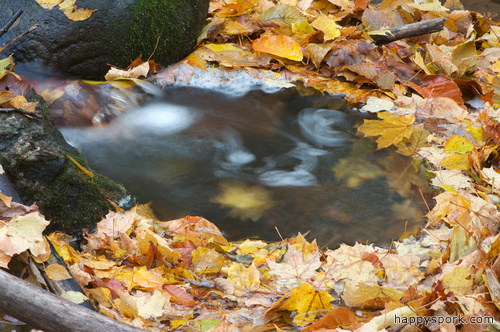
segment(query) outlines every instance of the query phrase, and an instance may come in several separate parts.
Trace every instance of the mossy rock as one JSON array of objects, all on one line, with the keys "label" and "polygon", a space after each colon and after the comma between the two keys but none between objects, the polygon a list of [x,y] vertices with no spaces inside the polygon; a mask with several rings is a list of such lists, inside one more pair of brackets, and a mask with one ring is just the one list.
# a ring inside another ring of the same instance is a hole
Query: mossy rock
[{"label": "mossy rock", "polygon": [[38,101],[37,114],[41,114],[42,118],[32,117],[16,112],[0,112],[0,162],[24,203],[30,205],[35,201],[46,218],[52,220],[48,230],[59,230],[71,233],[77,233],[83,228],[93,228],[97,222],[113,208],[110,200],[125,208],[131,207],[135,200],[122,185],[116,183],[99,174],[94,174],[93,178],[81,170],[68,156],[72,157],[82,166],[88,169],[88,165],[83,156],[66,142],[51,120],[46,104],[43,99],[31,90],[27,96],[28,101]]},{"label": "mossy rock", "polygon": [[[35,24],[40,24],[37,28],[6,50],[4,54],[14,53],[15,61],[40,67],[38,69],[67,74],[73,77],[102,79],[111,64],[121,67],[127,67],[133,59],[142,54],[147,59],[154,51],[153,60],[162,65],[169,65],[182,59],[192,51],[201,30],[205,24],[208,11],[209,0],[82,0],[76,2],[76,7],[95,10],[89,18],[82,21],[71,21],[57,6],[50,10],[42,8],[35,0],[10,0],[0,2],[0,8],[5,22],[0,22],[0,27],[20,8],[24,10],[19,24],[0,39],[0,45],[20,34]],[[158,37],[159,41],[155,52]]]}]

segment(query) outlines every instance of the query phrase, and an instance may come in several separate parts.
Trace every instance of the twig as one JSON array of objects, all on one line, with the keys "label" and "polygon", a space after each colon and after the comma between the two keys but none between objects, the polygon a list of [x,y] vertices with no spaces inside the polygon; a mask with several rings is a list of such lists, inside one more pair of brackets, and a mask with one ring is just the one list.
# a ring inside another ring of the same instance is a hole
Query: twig
[{"label": "twig", "polygon": [[5,25],[1,30],[0,28],[0,37],[4,35],[15,22],[21,15],[23,13],[23,9],[19,9]]},{"label": "twig", "polygon": [[35,113],[25,110],[21,108],[1,108],[0,106],[0,112],[6,113],[13,112],[17,112],[26,115],[32,116],[37,118],[42,119],[43,117],[41,114]]},{"label": "twig", "polygon": [[0,47],[0,53],[4,52],[2,51],[4,50],[10,46],[15,42],[38,27],[39,25],[40,24],[36,24],[33,26],[28,30],[14,38],[12,40]]},{"label": "twig", "polygon": [[438,18],[410,24],[402,26],[393,28],[387,31],[386,31],[384,35],[373,35],[371,36],[377,45],[387,44],[391,42],[405,38],[419,36],[436,32],[440,31],[444,28],[444,24],[447,18]]}]

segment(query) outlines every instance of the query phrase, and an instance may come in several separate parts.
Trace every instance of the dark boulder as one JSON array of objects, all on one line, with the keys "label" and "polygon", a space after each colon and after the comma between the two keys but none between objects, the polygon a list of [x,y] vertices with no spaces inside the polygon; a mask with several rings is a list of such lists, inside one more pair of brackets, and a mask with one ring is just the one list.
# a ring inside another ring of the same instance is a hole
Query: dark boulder
[{"label": "dark boulder", "polygon": [[92,177],[85,173],[71,158],[72,158],[83,168],[90,170],[86,160],[76,149],[68,145],[51,120],[47,106],[43,99],[32,90],[25,96],[29,101],[38,102],[35,116],[29,116],[20,112],[0,112],[0,162],[18,193],[23,202],[28,205],[36,202],[46,219],[50,219],[49,231],[58,230],[70,233],[78,233],[83,227],[92,228],[114,207],[109,201],[115,202],[123,208],[130,208],[135,202],[135,198],[121,185],[114,182],[99,174],[94,173]]},{"label": "dark boulder", "polygon": [[0,46],[34,25],[38,23],[39,27],[5,50],[3,54],[14,53],[14,57],[17,62],[34,63],[50,71],[82,78],[102,78],[109,68],[108,63],[121,67],[127,67],[131,60],[142,54],[147,58],[154,51],[158,36],[161,36],[153,59],[159,64],[168,65],[180,60],[189,54],[195,45],[198,36],[205,23],[208,11],[209,0],[80,0],[76,2],[77,7],[95,10],[88,19],[81,21],[72,21],[56,6],[51,10],[42,8],[35,0],[10,0],[0,2],[0,11],[5,21],[0,23],[0,27],[19,9],[23,9],[24,13],[18,25],[0,38]]}]

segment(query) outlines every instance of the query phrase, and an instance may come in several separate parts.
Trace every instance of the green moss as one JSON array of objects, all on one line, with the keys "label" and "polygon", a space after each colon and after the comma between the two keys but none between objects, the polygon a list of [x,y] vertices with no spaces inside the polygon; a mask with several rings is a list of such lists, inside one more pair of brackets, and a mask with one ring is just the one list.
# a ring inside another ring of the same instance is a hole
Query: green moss
[{"label": "green moss", "polygon": [[45,103],[40,96],[31,92],[27,96],[28,100],[38,102],[37,112],[43,115],[44,119],[30,119],[21,114],[0,114],[0,160],[21,197],[27,205],[36,202],[44,216],[52,221],[47,231],[60,230],[67,232],[77,232],[83,227],[93,228],[98,221],[113,207],[110,201],[115,202],[125,208],[133,205],[134,199],[124,187],[101,175],[95,173],[92,179],[73,163],[67,156],[71,156],[82,166],[89,169],[87,162],[77,150],[67,144],[60,133],[54,126],[51,120]]},{"label": "green moss", "polygon": [[[123,45],[118,51],[119,55],[127,62],[141,53],[146,60],[154,51],[153,59],[164,64],[169,64],[180,60],[190,53],[203,26],[208,12],[208,0],[194,0],[190,1],[180,0],[138,0],[130,9],[131,17],[127,27],[117,26]],[[158,45],[155,52],[155,47],[159,36]]]},{"label": "green moss", "polygon": [[[110,211],[114,209],[110,201],[117,201],[123,199],[127,199],[132,200],[132,196],[128,195],[124,187],[99,174],[94,174],[93,179],[78,168],[73,162],[66,158],[66,164],[62,173],[46,188],[47,198],[43,199],[44,204],[44,212],[52,221],[49,229],[53,230],[57,229],[69,232],[80,229],[84,227],[93,228],[98,221]],[[78,154],[73,157],[83,166],[88,168],[85,159]]]}]

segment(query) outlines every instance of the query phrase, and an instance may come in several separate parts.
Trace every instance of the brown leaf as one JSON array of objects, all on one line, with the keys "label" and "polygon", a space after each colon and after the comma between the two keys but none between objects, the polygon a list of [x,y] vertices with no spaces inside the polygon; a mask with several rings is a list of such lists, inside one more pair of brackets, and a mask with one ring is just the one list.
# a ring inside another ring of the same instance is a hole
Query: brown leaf
[{"label": "brown leaf", "polygon": [[334,309],[330,311],[322,318],[313,324],[301,331],[304,332],[311,332],[320,329],[334,329],[341,326],[345,326],[356,323],[357,321],[356,315],[349,309],[344,307],[340,307]]},{"label": "brown leaf", "polygon": [[157,82],[163,87],[175,83],[176,81],[185,82],[189,82],[189,81],[194,73],[195,68],[189,64],[185,59],[175,64],[171,65],[158,73],[157,76]]}]

